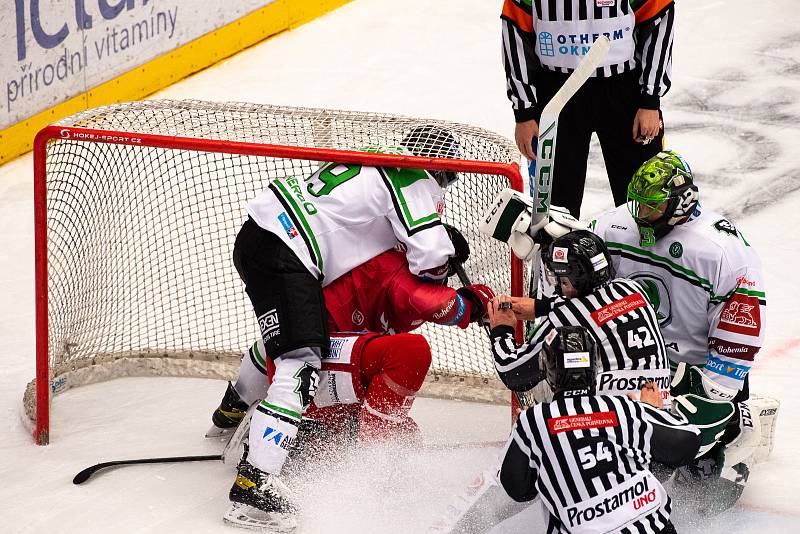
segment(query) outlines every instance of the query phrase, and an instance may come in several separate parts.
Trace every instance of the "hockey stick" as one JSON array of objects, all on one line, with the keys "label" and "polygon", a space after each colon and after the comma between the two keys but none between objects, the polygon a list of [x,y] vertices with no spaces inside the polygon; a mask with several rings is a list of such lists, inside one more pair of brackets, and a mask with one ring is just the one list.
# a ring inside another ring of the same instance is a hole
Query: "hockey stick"
[{"label": "hockey stick", "polygon": [[[549,211],[555,156],[559,114],[567,103],[594,72],[609,51],[610,40],[602,35],[594,44],[562,86],[545,106],[539,121],[538,150],[537,159],[531,162],[529,169],[533,168],[531,179],[534,187],[530,194],[534,197],[534,210],[532,216],[532,226],[546,217]],[[537,243],[533,260],[529,296],[534,299],[538,290],[538,282],[540,275],[540,254]]]},{"label": "hockey stick", "polygon": [[[90,479],[96,473],[101,470],[116,467],[144,464],[178,463],[185,462],[216,461],[223,461],[223,456],[219,454],[215,455],[203,455],[171,457],[162,457],[112,461],[99,463],[86,468],[79,472],[73,479],[73,484],[78,485],[82,484]],[[505,442],[490,442],[471,442],[448,444],[441,443],[424,445],[422,449],[426,451],[439,451],[467,449],[489,448],[502,446]]]},{"label": "hockey stick", "polygon": [[92,475],[101,470],[115,467],[142,464],[171,463],[204,461],[222,460],[222,456],[218,454],[216,455],[206,455],[188,456],[149,458],[126,460],[122,460],[98,463],[79,472],[73,479],[73,484],[79,485],[87,481]]}]

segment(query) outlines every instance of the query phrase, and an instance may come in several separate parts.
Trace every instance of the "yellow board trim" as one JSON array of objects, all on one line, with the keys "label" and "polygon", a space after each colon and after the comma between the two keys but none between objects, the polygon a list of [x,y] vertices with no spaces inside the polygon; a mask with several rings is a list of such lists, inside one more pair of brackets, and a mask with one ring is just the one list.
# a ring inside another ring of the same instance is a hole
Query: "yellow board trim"
[{"label": "yellow board trim", "polygon": [[215,30],[117,77],[0,131],[0,165],[31,150],[35,134],[41,129],[51,123],[88,108],[140,99],[171,85],[184,78],[208,67],[247,48],[287,30],[293,29],[347,3],[352,0],[276,0],[270,4],[227,25]]}]

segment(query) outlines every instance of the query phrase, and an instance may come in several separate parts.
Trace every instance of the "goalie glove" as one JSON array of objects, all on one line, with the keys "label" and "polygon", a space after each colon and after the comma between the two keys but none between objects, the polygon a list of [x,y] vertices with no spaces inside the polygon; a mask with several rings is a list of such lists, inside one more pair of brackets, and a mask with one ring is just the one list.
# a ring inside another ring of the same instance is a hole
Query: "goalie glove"
[{"label": "goalie glove", "polygon": [[538,243],[543,249],[547,247],[556,239],[574,230],[585,230],[589,227],[572,216],[566,208],[559,206],[551,205],[547,216],[531,227],[530,233],[533,237],[534,242]]},{"label": "goalie glove", "polygon": [[575,229],[584,229],[588,227],[576,219],[563,207],[551,206],[548,215],[532,225],[533,202],[530,197],[512,189],[508,188],[500,192],[484,214],[479,230],[484,234],[509,244],[517,257],[524,261],[532,259],[535,252],[535,245],[548,246],[555,239]]},{"label": "goalie glove", "polygon": [[499,193],[484,214],[479,227],[479,232],[510,245],[515,255],[524,261],[532,259],[534,252],[534,241],[528,232],[531,226],[533,207],[532,199],[528,196],[507,187]]},{"label": "goalie glove", "polygon": [[715,400],[724,401],[732,401],[738,392],[738,391],[716,382],[703,372],[701,367],[680,362],[671,383],[671,393],[673,397],[684,394],[690,393]]},{"label": "goalie glove", "polygon": [[700,430],[700,447],[696,457],[700,457],[714,447],[725,432],[726,426],[735,413],[735,407],[731,402],[711,400],[695,394],[690,393],[682,395],[673,398],[672,411],[682,415]]}]

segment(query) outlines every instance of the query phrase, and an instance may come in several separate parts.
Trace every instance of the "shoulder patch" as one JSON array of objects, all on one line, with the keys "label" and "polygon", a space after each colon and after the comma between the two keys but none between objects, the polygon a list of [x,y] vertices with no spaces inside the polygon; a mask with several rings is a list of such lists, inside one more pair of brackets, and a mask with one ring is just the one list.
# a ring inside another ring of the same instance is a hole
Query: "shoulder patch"
[{"label": "shoulder patch", "polygon": [[713,227],[718,231],[738,238],[738,232],[734,225],[726,219],[721,219],[713,223]]}]

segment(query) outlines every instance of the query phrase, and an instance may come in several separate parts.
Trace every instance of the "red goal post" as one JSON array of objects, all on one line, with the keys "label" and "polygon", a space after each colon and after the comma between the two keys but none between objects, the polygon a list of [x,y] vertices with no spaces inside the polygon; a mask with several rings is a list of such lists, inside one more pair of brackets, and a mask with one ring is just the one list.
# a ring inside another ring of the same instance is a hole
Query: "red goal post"
[{"label": "red goal post", "polygon": [[[523,267],[505,246],[477,232],[478,217],[503,186],[523,190],[518,151],[510,140],[481,128],[450,122],[370,113],[232,103],[158,100],[120,104],[87,110],[41,130],[34,141],[35,278],[36,282],[36,378],[27,387],[23,404],[37,444],[50,442],[50,403],[53,396],[72,387],[124,376],[180,376],[234,378],[239,356],[257,336],[254,317],[230,258],[233,239],[246,215],[242,206],[275,177],[310,174],[320,162],[455,171],[462,177],[446,191],[443,219],[465,232],[473,252],[465,267],[474,282],[486,283],[499,292],[522,295]],[[509,395],[496,378],[485,334],[475,324],[465,330],[427,325],[420,330],[430,339],[435,359],[423,391],[431,395],[478,400],[509,399]],[[424,157],[394,152],[410,129],[428,124],[446,129],[458,140],[461,159]]]}]

